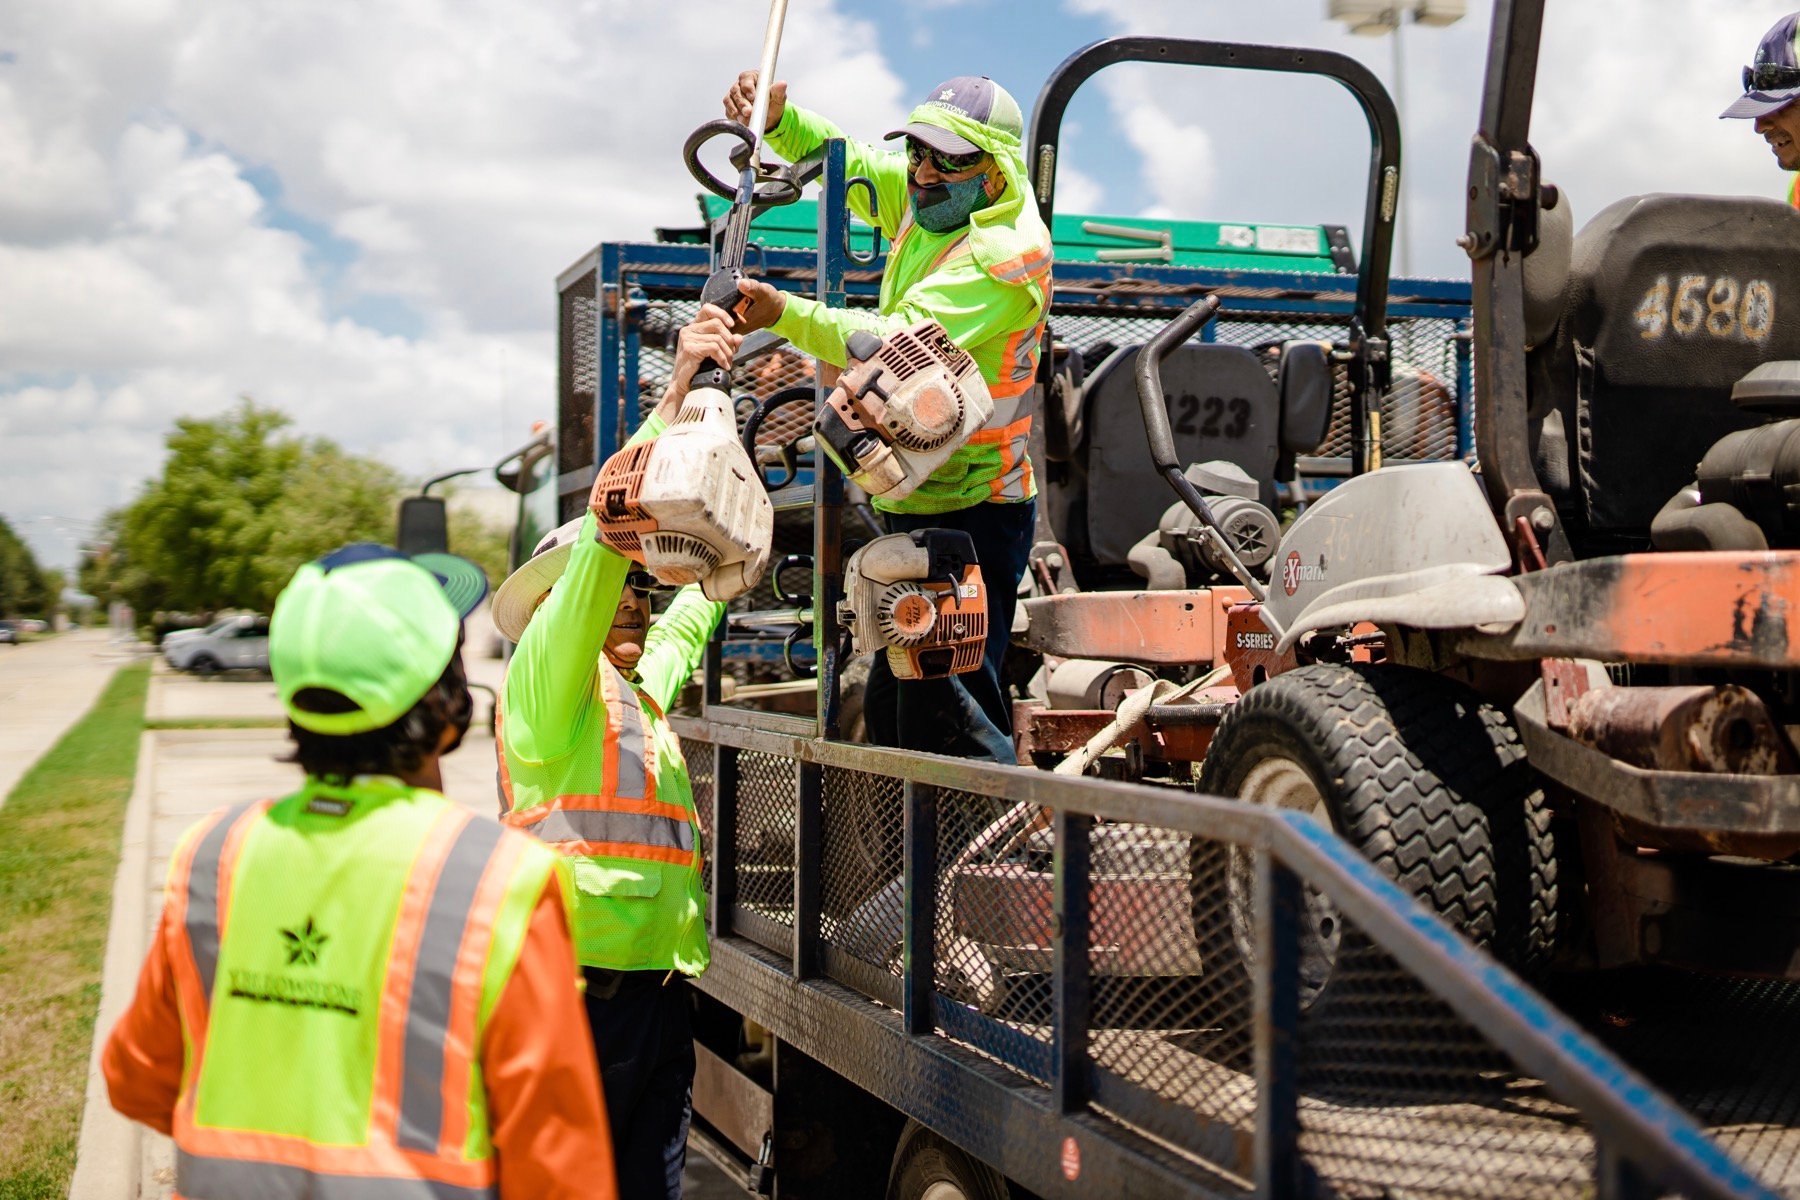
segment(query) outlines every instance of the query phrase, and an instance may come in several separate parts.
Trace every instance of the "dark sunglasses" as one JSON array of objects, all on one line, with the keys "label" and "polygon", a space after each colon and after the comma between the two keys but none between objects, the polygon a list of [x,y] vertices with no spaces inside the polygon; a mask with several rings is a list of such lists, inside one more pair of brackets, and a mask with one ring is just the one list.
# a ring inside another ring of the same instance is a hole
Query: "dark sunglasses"
[{"label": "dark sunglasses", "polygon": [[1742,73],[1743,87],[1746,93],[1753,91],[1765,92],[1800,87],[1800,67],[1768,63],[1745,66]]},{"label": "dark sunglasses", "polygon": [[624,583],[626,587],[640,594],[646,594],[653,591],[661,591],[672,590],[648,572],[643,570],[632,570],[627,573]]},{"label": "dark sunglasses", "polygon": [[915,139],[907,138],[909,170],[915,172],[928,158],[939,172],[948,175],[960,173],[977,165],[985,155],[985,151],[979,150],[966,154],[950,154],[925,145]]}]

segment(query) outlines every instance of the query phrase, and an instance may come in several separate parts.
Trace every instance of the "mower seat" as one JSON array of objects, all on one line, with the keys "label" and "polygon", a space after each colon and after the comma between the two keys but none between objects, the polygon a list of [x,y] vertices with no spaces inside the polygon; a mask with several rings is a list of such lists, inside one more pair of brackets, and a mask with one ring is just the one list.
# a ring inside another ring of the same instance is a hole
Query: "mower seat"
[{"label": "mower seat", "polygon": [[[1103,568],[1125,567],[1132,545],[1157,526],[1160,516],[1178,498],[1152,462],[1135,383],[1135,368],[1140,346],[1120,347],[1088,374],[1083,391],[1083,440],[1075,449],[1067,481],[1052,487],[1051,512],[1071,551]],[[1233,462],[1257,482],[1260,502],[1273,507],[1276,501],[1276,466],[1282,454],[1280,394],[1270,373],[1250,350],[1232,344],[1189,343],[1174,350],[1164,361],[1162,376],[1171,432],[1182,465],[1218,460]]]},{"label": "mower seat", "polygon": [[1576,553],[1582,557],[1646,548],[1651,520],[1676,491],[1694,479],[1697,462],[1722,435],[1763,422],[1731,404],[1731,386],[1751,368],[1764,361],[1800,358],[1800,324],[1788,318],[1786,304],[1800,304],[1800,212],[1769,199],[1651,195],[1622,200],[1607,208],[1575,236],[1560,317],[1552,333],[1531,349],[1528,367],[1533,447],[1540,479],[1557,503]]}]

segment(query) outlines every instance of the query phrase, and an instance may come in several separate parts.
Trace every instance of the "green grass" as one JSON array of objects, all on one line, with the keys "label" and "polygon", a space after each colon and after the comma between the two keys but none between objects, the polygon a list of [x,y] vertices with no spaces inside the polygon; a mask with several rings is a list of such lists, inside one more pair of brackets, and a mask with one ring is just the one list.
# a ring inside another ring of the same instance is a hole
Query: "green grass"
[{"label": "green grass", "polygon": [[144,728],[155,731],[176,730],[278,729],[287,729],[287,721],[282,717],[195,717],[185,718],[153,719],[145,722]]},{"label": "green grass", "polygon": [[119,669],[95,705],[19,782],[0,811],[0,1200],[50,1200],[67,1196],[75,1160],[125,806],[131,792],[144,716],[148,663]]}]

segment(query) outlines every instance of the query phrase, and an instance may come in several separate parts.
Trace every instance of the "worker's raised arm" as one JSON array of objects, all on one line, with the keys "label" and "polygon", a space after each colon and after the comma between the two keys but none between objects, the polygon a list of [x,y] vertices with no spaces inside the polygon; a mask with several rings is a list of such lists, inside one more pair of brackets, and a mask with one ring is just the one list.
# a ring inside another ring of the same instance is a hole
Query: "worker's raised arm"
[{"label": "worker's raised arm", "polygon": [[[583,518],[565,570],[525,628],[504,683],[505,744],[507,751],[529,762],[546,762],[569,752],[576,744],[583,705],[604,703],[594,683],[598,666],[632,562],[597,541],[597,519],[591,510]],[[662,401],[626,443],[635,445],[659,435],[677,412],[698,365],[711,359],[731,360],[741,339],[722,310],[709,306],[679,332],[674,370]]]},{"label": "worker's raised arm", "polygon": [[851,333],[865,331],[884,337],[924,320],[937,320],[956,344],[968,350],[1002,334],[1031,326],[1041,311],[1048,281],[1021,287],[1000,281],[964,254],[933,273],[908,292],[892,312],[881,314],[867,309],[831,308],[807,296],[781,292],[760,280],[746,279],[739,288],[753,299],[747,326],[765,325],[803,351],[839,367],[847,365],[846,344]]},{"label": "worker's raised arm", "polygon": [[[849,195],[849,207],[858,216],[881,229],[885,237],[894,238],[907,204],[907,170],[904,155],[877,145],[846,139],[846,177],[867,177],[875,186],[878,212],[870,213],[865,190],[857,189]],[[767,111],[766,145],[790,163],[808,157],[831,138],[845,138],[844,132],[827,118],[787,102],[787,84],[779,81],[771,86]],[[751,70],[742,72],[725,95],[725,115],[742,123],[749,122],[758,72]]]},{"label": "worker's raised arm", "polygon": [[698,666],[708,641],[725,610],[724,603],[708,600],[697,585],[690,585],[680,590],[668,608],[652,625],[645,639],[644,652],[637,666],[642,688],[665,712]]}]

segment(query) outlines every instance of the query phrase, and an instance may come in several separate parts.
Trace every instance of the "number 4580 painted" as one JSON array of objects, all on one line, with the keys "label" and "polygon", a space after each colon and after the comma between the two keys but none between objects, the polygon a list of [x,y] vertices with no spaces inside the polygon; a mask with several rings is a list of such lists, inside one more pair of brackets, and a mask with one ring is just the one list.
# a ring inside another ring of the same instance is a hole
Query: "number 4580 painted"
[{"label": "number 4580 painted", "polygon": [[1761,342],[1769,336],[1775,320],[1775,292],[1770,282],[1756,278],[1743,285],[1731,276],[1709,277],[1703,274],[1683,274],[1671,289],[1670,277],[1662,274],[1645,292],[1634,313],[1643,340],[1660,340],[1672,333],[1683,338],[1703,333],[1722,340]]}]

